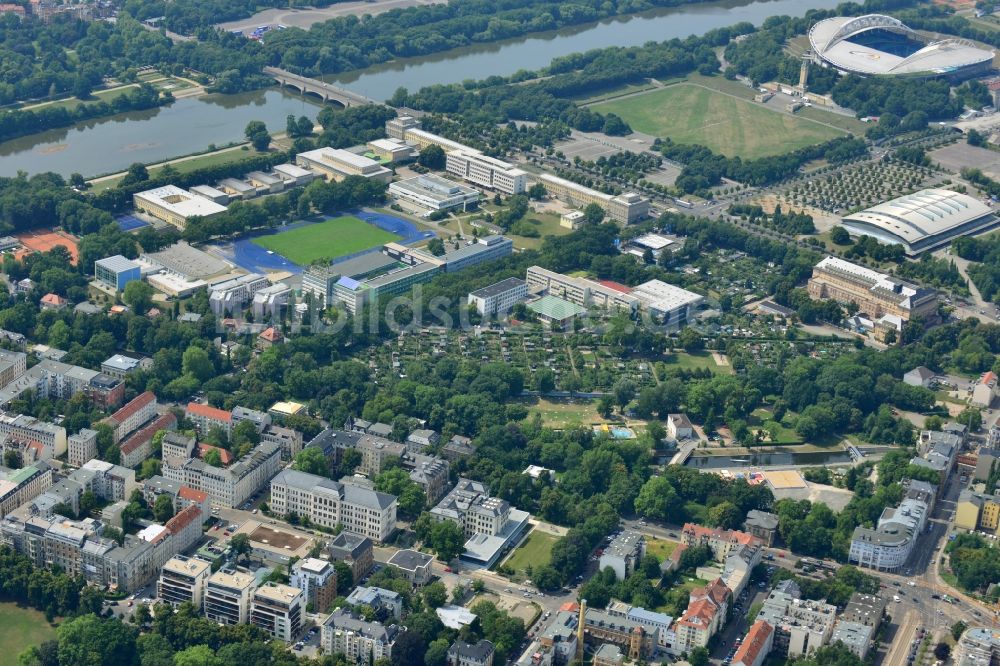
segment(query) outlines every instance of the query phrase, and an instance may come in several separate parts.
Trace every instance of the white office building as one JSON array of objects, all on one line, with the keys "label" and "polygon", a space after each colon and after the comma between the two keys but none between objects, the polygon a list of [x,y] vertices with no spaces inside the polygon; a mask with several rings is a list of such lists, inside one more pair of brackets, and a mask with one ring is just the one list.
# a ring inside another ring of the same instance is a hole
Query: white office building
[{"label": "white office building", "polygon": [[468,294],[468,303],[475,306],[478,313],[483,316],[489,316],[507,312],[516,304],[526,299],[528,294],[527,282],[517,278],[509,278]]},{"label": "white office building", "polygon": [[519,194],[527,191],[527,174],[522,170],[514,167],[510,163],[475,152],[464,150],[455,150],[447,153],[446,171],[452,174],[482,187],[507,194]]},{"label": "white office building", "polygon": [[397,199],[410,202],[426,210],[426,216],[434,212],[460,209],[464,212],[471,206],[475,206],[479,200],[480,194],[478,190],[431,174],[426,174],[392,183],[389,187],[389,193]]}]

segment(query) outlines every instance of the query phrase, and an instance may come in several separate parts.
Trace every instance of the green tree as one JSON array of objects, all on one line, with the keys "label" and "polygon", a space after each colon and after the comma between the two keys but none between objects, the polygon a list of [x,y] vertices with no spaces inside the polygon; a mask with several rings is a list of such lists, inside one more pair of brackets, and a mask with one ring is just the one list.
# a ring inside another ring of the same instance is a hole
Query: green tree
[{"label": "green tree", "polygon": [[419,164],[429,169],[436,170],[444,169],[446,165],[446,156],[444,151],[439,145],[433,144],[429,144],[421,149],[419,153],[418,160]]},{"label": "green tree", "polygon": [[174,666],[223,666],[222,662],[208,645],[194,645],[182,651],[178,652],[174,655]]},{"label": "green tree", "polygon": [[707,649],[703,647],[695,647],[688,656],[688,662],[693,666],[708,666],[709,662],[709,653]]},{"label": "green tree", "polygon": [[420,486],[410,479],[409,474],[400,468],[396,467],[387,470],[378,475],[375,480],[375,489],[398,497],[398,511],[401,516],[408,519],[414,519],[423,511],[426,500],[425,494]]},{"label": "green tree", "polygon": [[184,352],[182,356],[182,372],[195,377],[198,381],[203,383],[212,378],[215,374],[215,368],[207,351],[202,347],[191,345]]},{"label": "green tree", "polygon": [[445,638],[437,638],[428,645],[425,655],[424,662],[425,666],[444,666],[446,661],[448,651],[450,647],[449,641]]},{"label": "green tree", "polygon": [[167,494],[161,494],[155,500],[153,508],[153,513],[156,520],[160,523],[165,523],[174,516],[174,508],[171,496]]},{"label": "green tree", "polygon": [[435,237],[428,242],[427,249],[433,256],[441,256],[445,254],[446,250],[443,241],[439,237]]},{"label": "green tree", "polygon": [[849,232],[841,226],[835,226],[830,233],[830,238],[832,242],[838,245],[849,245],[852,241]]},{"label": "green tree", "polygon": [[66,621],[57,629],[58,651],[59,663],[77,666],[126,666],[139,664],[136,644],[137,631],[121,622],[105,621],[93,614],[88,614]]},{"label": "green tree", "polygon": [[590,203],[583,210],[584,215],[583,222],[589,225],[596,225],[602,223],[605,217],[605,211],[601,206],[595,203]]},{"label": "green tree", "polygon": [[330,466],[323,452],[318,448],[305,448],[296,455],[293,466],[296,470],[325,477],[330,477]]},{"label": "green tree", "polygon": [[266,125],[261,121],[254,120],[249,122],[245,129],[245,135],[248,141],[250,141],[256,151],[263,152],[267,150],[271,141],[271,137],[267,130]]},{"label": "green tree", "polygon": [[251,546],[249,536],[243,532],[233,535],[230,541],[230,546],[238,561],[241,556],[247,556],[251,551]]},{"label": "green tree", "polygon": [[464,550],[465,539],[462,529],[454,522],[450,520],[444,520],[433,525],[430,529],[430,545],[441,561],[448,562],[459,556]]},{"label": "green tree", "polygon": [[634,502],[636,512],[649,519],[666,522],[677,522],[683,515],[683,501],[666,478],[658,476],[649,479],[641,488]]},{"label": "green tree", "polygon": [[740,525],[743,517],[738,507],[731,502],[727,501],[723,501],[709,509],[707,515],[707,519],[710,525],[725,529],[734,529]]},{"label": "green tree", "polygon": [[427,606],[432,609],[437,609],[447,603],[447,590],[443,582],[436,581],[423,588],[422,595],[424,601]]},{"label": "green tree", "polygon": [[205,464],[218,468],[222,468],[222,457],[220,451],[216,448],[211,448],[204,454],[202,458]]},{"label": "green tree", "polygon": [[136,313],[141,314],[148,310],[151,305],[154,291],[152,287],[145,282],[140,280],[133,280],[126,284],[122,297],[123,301],[134,309]]}]

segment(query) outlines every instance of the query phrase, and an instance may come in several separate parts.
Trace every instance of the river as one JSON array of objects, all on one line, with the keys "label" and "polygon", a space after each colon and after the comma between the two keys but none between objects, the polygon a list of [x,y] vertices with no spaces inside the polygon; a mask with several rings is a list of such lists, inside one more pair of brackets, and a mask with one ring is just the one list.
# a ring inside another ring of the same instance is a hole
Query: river
[{"label": "river", "polygon": [[275,90],[267,90],[233,95],[207,95],[176,100],[171,105],[154,109],[124,113],[80,123],[75,126],[43,132],[0,143],[0,176],[13,176],[19,171],[33,173],[52,171],[67,176],[74,172],[90,176],[123,170],[134,162],[151,163],[206,150],[211,143],[221,147],[232,142],[244,140],[244,128],[250,120],[263,120],[272,131],[284,131],[288,114],[315,116],[322,106],[316,101]]},{"label": "river", "polygon": [[810,9],[833,9],[843,0],[772,0],[766,1],[726,0],[653,11],[608,19],[596,24],[587,24],[510,40],[462,48],[428,56],[404,59],[324,78],[376,100],[388,100],[399,86],[414,91],[426,85],[456,83],[468,79],[482,79],[493,75],[506,76],[523,69],[529,70],[541,68],[555,58],[573,53],[613,46],[637,46],[647,42],[681,38],[744,22],[760,25],[767,17],[778,15],[802,15]]},{"label": "river", "polygon": [[[315,102],[274,90],[232,95],[214,95],[177,100],[168,107],[116,115],[0,143],[0,176],[51,171],[68,176],[75,171],[89,176],[118,171],[135,162],[151,163],[204,150],[211,144],[220,146],[242,139],[244,127],[251,120],[263,120],[272,131],[283,131],[287,114],[315,116],[319,107]],[[615,45],[630,46],[695,34],[745,21],[758,25],[769,16],[785,14],[801,15],[809,9],[832,9],[843,0],[778,0],[764,1],[726,0],[644,13],[493,44],[460,49],[425,57],[407,59],[333,77],[329,79],[375,99],[387,99],[400,86],[415,90],[427,84],[456,82],[542,67],[554,58],[576,52]]]}]

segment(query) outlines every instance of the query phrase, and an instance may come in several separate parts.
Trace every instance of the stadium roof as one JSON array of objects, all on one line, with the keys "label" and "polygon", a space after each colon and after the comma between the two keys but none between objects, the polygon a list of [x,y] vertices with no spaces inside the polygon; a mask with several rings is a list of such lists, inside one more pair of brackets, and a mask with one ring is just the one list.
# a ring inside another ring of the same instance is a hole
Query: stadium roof
[{"label": "stadium roof", "polygon": [[927,43],[924,47],[905,57],[850,41],[864,33],[877,30],[891,32],[918,42],[928,41],[896,18],[882,15],[872,14],[858,17],[836,17],[825,19],[814,24],[809,31],[810,46],[817,57],[839,69],[861,74],[909,75],[930,76],[951,74],[967,68],[982,66],[992,62],[994,55],[992,51],[978,47],[964,39],[948,39]]},{"label": "stadium roof", "polygon": [[979,232],[996,225],[997,221],[990,207],[974,197],[945,189],[925,189],[843,217],[843,226],[852,233],[872,236],[882,241],[904,245],[908,254],[915,254],[946,243],[956,236]]}]

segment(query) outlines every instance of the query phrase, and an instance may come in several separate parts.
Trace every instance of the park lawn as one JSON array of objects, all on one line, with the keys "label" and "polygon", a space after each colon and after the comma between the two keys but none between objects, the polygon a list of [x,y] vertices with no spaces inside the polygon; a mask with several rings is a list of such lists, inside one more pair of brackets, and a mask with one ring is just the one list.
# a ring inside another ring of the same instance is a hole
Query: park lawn
[{"label": "park lawn", "polygon": [[33,609],[20,607],[13,603],[0,603],[0,654],[8,655],[8,658],[0,658],[0,662],[7,663],[13,663],[20,652],[29,647],[55,638],[55,629],[46,620],[44,614]]},{"label": "park lawn", "polygon": [[797,113],[798,116],[833,125],[840,128],[857,135],[863,135],[865,131],[870,125],[861,121],[854,117],[836,113],[824,109],[814,105],[814,106],[802,108]]},{"label": "park lawn", "polygon": [[550,427],[563,428],[576,425],[585,425],[605,423],[609,422],[596,412],[596,401],[587,399],[572,400],[566,399],[554,401],[542,398],[527,398],[522,401],[528,408],[529,414],[536,413],[540,414],[544,425]]},{"label": "park lawn", "polygon": [[561,226],[559,216],[551,213],[537,213],[529,212],[520,224],[527,224],[539,232],[539,237],[527,237],[512,233],[508,233],[514,244],[515,248],[522,249],[538,249],[542,244],[546,236],[561,236],[572,232],[571,230]]},{"label": "park lawn", "polygon": [[770,110],[754,103],[696,85],[682,83],[626,98],[593,105],[594,110],[603,113],[617,113],[635,130],[681,143],[702,145],[726,156],[750,159],[785,153],[834,138],[845,133],[833,128],[788,114]]},{"label": "park lawn", "polygon": [[399,239],[397,235],[393,234],[353,216],[340,216],[320,223],[310,224],[288,231],[256,238],[253,243],[277,253],[299,265],[308,265],[319,259],[333,259],[365,250]]},{"label": "park lawn", "polygon": [[[198,169],[228,164],[262,154],[248,145],[239,148],[229,147],[187,158],[179,158],[171,164],[178,173],[189,173]],[[121,175],[103,180],[92,184],[90,192],[97,193],[117,186],[125,175],[122,171]],[[161,165],[148,167],[148,172],[154,177],[165,165]]]},{"label": "park lawn", "polygon": [[554,536],[534,529],[506,562],[506,566],[519,573],[525,573],[528,565],[535,569],[550,562],[552,549],[558,538]]},{"label": "park lawn", "polygon": [[669,558],[679,544],[678,542],[670,541],[647,536],[645,541],[647,553],[656,556],[661,562]]}]

